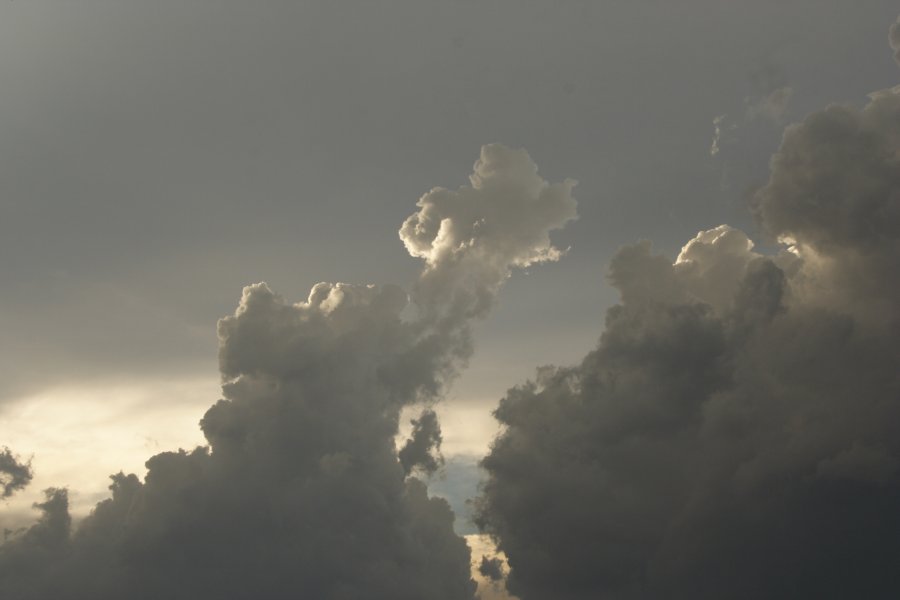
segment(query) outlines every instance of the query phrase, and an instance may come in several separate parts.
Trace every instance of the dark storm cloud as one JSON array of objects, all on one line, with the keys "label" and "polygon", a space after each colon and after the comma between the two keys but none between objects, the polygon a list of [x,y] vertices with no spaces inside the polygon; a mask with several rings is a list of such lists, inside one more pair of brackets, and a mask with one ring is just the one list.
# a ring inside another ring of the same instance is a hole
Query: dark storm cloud
[{"label": "dark storm cloud", "polygon": [[64,489],[48,488],[44,493],[44,502],[34,503],[34,508],[41,511],[41,516],[37,522],[26,530],[4,532],[4,543],[0,547],[0,586],[6,598],[26,598],[33,597],[33,581],[47,576],[55,571],[55,565],[65,558],[71,530],[71,520],[68,510],[68,492]]},{"label": "dark storm cloud", "polygon": [[2,488],[2,493],[0,497],[7,498],[11,496],[16,492],[23,489],[28,485],[32,478],[33,474],[30,462],[22,462],[20,457],[14,455],[8,447],[4,447],[0,453],[0,488]]},{"label": "dark storm cloud", "polygon": [[895,317],[900,298],[900,279],[896,276],[900,258],[900,169],[897,164],[900,141],[900,94],[896,90],[876,92],[867,106],[861,111],[845,106],[831,106],[808,117],[803,123],[787,128],[781,148],[771,160],[772,173],[768,185],[755,196],[753,208],[766,232],[793,245],[809,256],[803,272],[811,284],[797,290],[809,304],[839,307],[862,320],[874,320],[880,324]]},{"label": "dark storm cloud", "polygon": [[787,244],[777,256],[760,256],[744,233],[725,225],[696,235],[675,260],[654,254],[648,242],[623,248],[612,261],[609,280],[621,291],[621,303],[609,310],[599,345],[577,367],[540,369],[536,381],[511,389],[495,413],[505,429],[482,464],[489,474],[480,503],[480,525],[495,536],[510,565],[508,588],[524,600],[704,598],[897,598],[900,591],[900,304],[900,92],[875,93],[864,110],[833,105],[788,128],[772,163],[770,180],[755,196],[754,209],[765,232]]},{"label": "dark storm cloud", "polygon": [[148,460],[146,480],[121,473],[112,477],[111,493],[70,536],[65,491],[49,490],[42,520],[0,547],[0,596],[19,599],[146,598],[208,598],[435,599],[473,599],[469,546],[453,530],[454,516],[446,500],[428,495],[424,483],[407,475],[411,469],[433,470],[441,430],[434,411],[427,410],[416,420],[412,440],[398,453],[394,441],[402,408],[435,400],[471,353],[471,320],[484,315],[512,269],[557,259],[561,253],[551,245],[548,233],[576,217],[570,182],[551,185],[539,177],[528,153],[496,145],[484,146],[469,185],[454,191],[436,188],[419,199],[420,210],[406,221],[400,234],[410,251],[427,263],[409,298],[401,287],[319,283],[304,302],[289,303],[262,283],[246,287],[236,313],[219,321],[219,358],[224,397],[207,411],[200,424],[209,446],[158,454]]}]

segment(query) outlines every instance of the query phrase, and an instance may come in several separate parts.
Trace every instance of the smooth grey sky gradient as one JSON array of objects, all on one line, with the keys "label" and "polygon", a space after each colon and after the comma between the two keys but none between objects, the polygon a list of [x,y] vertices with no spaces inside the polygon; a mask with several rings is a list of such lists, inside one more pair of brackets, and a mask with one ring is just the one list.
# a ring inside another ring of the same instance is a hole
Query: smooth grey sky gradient
[{"label": "smooth grey sky gradient", "polygon": [[[465,182],[482,144],[496,142],[527,149],[548,182],[576,179],[579,220],[553,235],[557,247],[572,247],[562,261],[511,278],[490,318],[475,329],[475,354],[442,408],[447,454],[478,452],[492,436],[490,413],[506,389],[530,376],[537,365],[574,363],[593,347],[616,292],[603,278],[615,249],[644,237],[670,256],[698,231],[729,222],[764,245],[744,202],[748,192],[764,183],[784,126],[833,101],[862,106],[868,93],[898,81],[885,30],[897,17],[896,2],[757,1],[533,2],[459,0],[440,2],[9,2],[0,7],[0,421],[10,427],[46,405],[47,392],[64,399],[104,388],[130,390],[120,409],[114,392],[100,400],[111,412],[76,439],[114,440],[117,426],[145,415],[149,430],[169,429],[176,444],[216,399],[217,390],[215,320],[234,311],[242,286],[263,280],[289,300],[302,300],[319,280],[408,284],[421,266],[406,253],[396,231],[419,197],[436,185],[454,189]],[[16,451],[34,455],[35,473],[48,472],[39,442],[20,434]],[[773,116],[754,109],[783,87],[792,90],[783,112]],[[710,155],[716,117],[731,126],[716,156]],[[102,478],[84,502],[107,493]]]},{"label": "smooth grey sky gradient", "polygon": [[[616,297],[603,282],[604,266],[616,247],[642,236],[671,252],[702,227],[748,223],[742,197],[749,185],[762,182],[768,155],[776,148],[781,128],[758,124],[746,147],[711,160],[712,119],[721,114],[739,115],[754,90],[754,73],[773,68],[795,92],[785,119],[797,118],[825,101],[858,102],[896,76],[883,31],[897,7],[891,2],[464,2],[232,3],[17,2],[4,4],[0,21],[1,126],[0,317],[4,332],[0,397],[5,405],[44,386],[86,379],[162,379],[214,372],[214,320],[232,310],[240,286],[263,279],[289,298],[302,298],[317,280],[407,282],[416,268],[395,235],[413,200],[436,184],[455,188],[468,171],[481,144],[496,141],[527,148],[547,179],[576,178],[581,219],[558,239],[573,250],[561,264],[512,281],[485,333],[466,390],[497,393],[486,370],[574,358],[592,345],[603,308]],[[726,190],[720,185],[724,160],[737,175]],[[545,341],[539,354],[522,343],[536,336]]]}]

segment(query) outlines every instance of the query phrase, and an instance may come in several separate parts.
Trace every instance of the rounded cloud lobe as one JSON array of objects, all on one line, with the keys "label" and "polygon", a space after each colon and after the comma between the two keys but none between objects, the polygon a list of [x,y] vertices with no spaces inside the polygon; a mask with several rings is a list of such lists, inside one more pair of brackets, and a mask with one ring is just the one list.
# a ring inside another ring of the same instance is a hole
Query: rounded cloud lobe
[{"label": "rounded cloud lobe", "polygon": [[[419,201],[420,211],[405,223],[401,235],[413,254],[425,259],[425,269],[410,294],[396,286],[317,284],[306,301],[290,304],[263,284],[247,286],[236,312],[218,323],[223,397],[205,413],[200,424],[209,446],[158,454],[148,459],[146,480],[121,473],[112,477],[112,497],[100,503],[78,528],[71,529],[65,490],[48,490],[41,520],[0,547],[0,596],[12,598],[271,598],[473,599],[475,591],[467,542],[453,532],[453,513],[445,500],[428,495],[425,484],[408,472],[431,472],[439,463],[440,426],[429,408],[471,353],[471,321],[484,315],[511,269],[557,258],[548,234],[575,217],[570,183],[552,186],[537,177],[535,165],[525,152],[494,145],[484,147],[470,186],[454,192],[433,190]],[[398,452],[394,441],[402,408],[419,403],[427,406],[413,428],[413,438]],[[411,301],[417,310],[413,318],[400,315]]]},{"label": "rounded cloud lobe", "polygon": [[448,324],[485,314],[490,308],[497,291],[508,276],[512,267],[525,268],[538,263],[558,260],[563,252],[552,245],[549,233],[576,218],[576,202],[572,196],[575,180],[550,185],[538,175],[536,166],[524,150],[513,150],[497,144],[483,146],[470,179],[471,185],[454,190],[434,188],[418,200],[419,211],[405,221],[399,234],[411,255],[424,259],[427,265],[413,291],[413,300],[425,313],[426,320],[449,320]]},{"label": "rounded cloud lobe", "polygon": [[900,591],[900,401],[900,94],[879,92],[863,110],[832,106],[789,128],[772,162],[771,179],[756,195],[753,206],[764,231],[786,244],[778,256],[759,255],[746,235],[725,225],[696,235],[675,260],[655,255],[647,241],[621,250],[611,263],[609,280],[621,291],[621,303],[609,310],[600,343],[577,367],[540,369],[535,380],[510,390],[495,413],[504,428],[482,465],[490,474],[479,503],[479,524],[496,538],[510,565],[508,588],[524,600],[694,598],[896,598]]}]

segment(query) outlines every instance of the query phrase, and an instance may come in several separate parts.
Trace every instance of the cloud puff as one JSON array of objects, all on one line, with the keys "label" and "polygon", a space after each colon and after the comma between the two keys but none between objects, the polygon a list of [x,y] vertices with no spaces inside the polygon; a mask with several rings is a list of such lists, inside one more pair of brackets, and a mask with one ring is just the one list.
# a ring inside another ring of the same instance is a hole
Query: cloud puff
[{"label": "cloud puff", "polygon": [[[20,598],[233,598],[410,599],[472,599],[475,593],[467,542],[453,531],[454,516],[446,500],[428,495],[425,483],[407,474],[414,469],[427,472],[436,466],[441,431],[435,413],[427,408],[414,425],[412,439],[398,452],[394,442],[402,408],[435,400],[471,352],[470,320],[484,315],[511,269],[559,257],[547,236],[575,216],[570,184],[550,185],[539,178],[527,153],[495,145],[484,148],[470,186],[456,191],[432,191],[419,201],[420,211],[405,223],[401,235],[414,255],[424,258],[425,269],[409,295],[400,287],[320,283],[303,302],[289,303],[264,284],[248,285],[234,314],[218,322],[223,398],[207,411],[200,424],[209,446],[158,454],[148,459],[146,480],[121,473],[112,477],[111,495],[71,534],[64,491],[50,491],[41,522],[0,547],[0,596]],[[417,310],[411,319],[403,312],[411,299]]]},{"label": "cloud puff", "polygon": [[479,565],[479,573],[483,576],[491,581],[500,581],[503,577],[503,561],[497,557],[490,558],[484,554]]},{"label": "cloud puff", "polygon": [[31,481],[33,474],[30,462],[25,463],[7,447],[3,447],[2,451],[0,451],[0,489],[2,489],[0,497],[7,498],[11,496],[16,492],[25,488]]},{"label": "cloud puff", "polygon": [[537,174],[537,167],[526,152],[492,144],[483,147],[470,179],[471,184],[453,191],[436,187],[418,200],[419,211],[405,221],[400,231],[400,236],[411,255],[423,258],[427,264],[416,288],[414,300],[428,312],[438,311],[455,319],[481,315],[489,309],[495,293],[513,267],[525,268],[537,263],[558,260],[562,252],[551,244],[549,233],[576,218],[576,203],[572,195],[574,179],[550,185]]},{"label": "cloud puff", "polygon": [[479,505],[479,522],[509,559],[508,589],[524,600],[691,598],[896,598],[900,592],[900,536],[900,286],[900,96],[895,92],[877,93],[863,110],[832,106],[789,128],[772,162],[771,178],[753,202],[763,230],[786,243],[776,257],[758,254],[746,234],[726,226],[702,232],[685,245],[676,260],[654,254],[648,242],[621,249],[610,265],[610,280],[621,291],[621,303],[609,310],[598,346],[576,367],[540,369],[535,380],[510,390],[494,413],[504,428],[482,464],[489,474]]},{"label": "cloud puff", "polygon": [[890,90],[873,94],[870,103],[861,111],[851,107],[831,106],[808,117],[801,123],[787,128],[782,145],[771,161],[772,174],[768,183],[754,198],[753,208],[763,228],[769,235],[792,245],[794,252],[803,257],[797,279],[804,282],[793,287],[808,303],[847,310],[862,320],[873,320],[877,323],[896,317],[896,307],[900,301],[900,281],[896,276],[900,263],[900,153],[900,93]]}]

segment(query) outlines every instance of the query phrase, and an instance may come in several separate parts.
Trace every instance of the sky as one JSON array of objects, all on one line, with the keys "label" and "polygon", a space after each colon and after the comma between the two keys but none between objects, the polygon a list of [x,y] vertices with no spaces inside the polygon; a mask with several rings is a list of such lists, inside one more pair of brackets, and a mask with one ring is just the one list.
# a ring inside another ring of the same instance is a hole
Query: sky
[{"label": "sky", "polygon": [[13,597],[162,597],[473,598],[563,599],[685,597],[845,597],[896,598],[900,582],[884,574],[898,557],[898,395],[900,142],[897,94],[900,33],[894,1],[589,1],[107,2],[6,2],[0,9],[0,327],[0,527],[11,530],[0,548],[0,587]]}]

